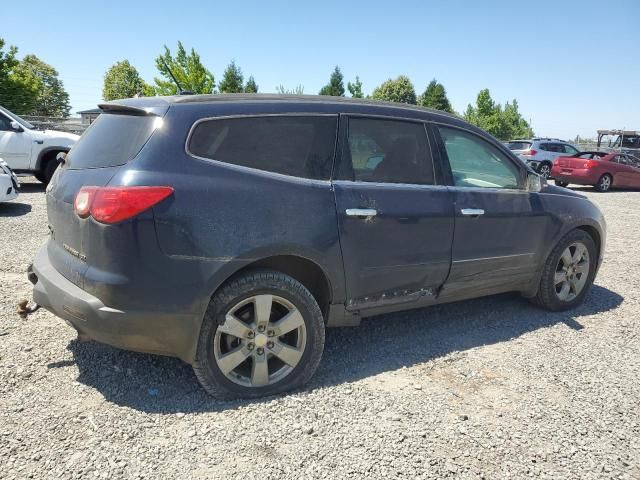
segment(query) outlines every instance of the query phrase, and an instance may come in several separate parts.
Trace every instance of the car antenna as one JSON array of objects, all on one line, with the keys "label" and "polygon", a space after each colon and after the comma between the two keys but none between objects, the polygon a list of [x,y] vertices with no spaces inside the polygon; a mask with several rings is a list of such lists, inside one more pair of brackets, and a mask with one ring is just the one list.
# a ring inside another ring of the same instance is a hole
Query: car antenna
[{"label": "car antenna", "polygon": [[187,90],[183,90],[181,86],[169,67],[164,58],[160,57],[161,60],[167,71],[174,82],[176,84],[178,93],[180,95],[192,95],[195,93]]}]

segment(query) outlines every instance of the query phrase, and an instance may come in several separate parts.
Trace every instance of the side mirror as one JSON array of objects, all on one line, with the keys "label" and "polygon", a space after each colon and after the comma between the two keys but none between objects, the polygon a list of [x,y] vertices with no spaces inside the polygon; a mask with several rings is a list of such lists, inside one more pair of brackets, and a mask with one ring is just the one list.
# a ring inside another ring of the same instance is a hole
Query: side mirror
[{"label": "side mirror", "polygon": [[17,122],[15,121],[11,121],[10,124],[11,129],[15,132],[23,132],[24,130],[21,125]]},{"label": "side mirror", "polygon": [[536,173],[531,172],[527,172],[527,191],[534,192],[541,192],[542,186],[546,184],[546,180]]}]

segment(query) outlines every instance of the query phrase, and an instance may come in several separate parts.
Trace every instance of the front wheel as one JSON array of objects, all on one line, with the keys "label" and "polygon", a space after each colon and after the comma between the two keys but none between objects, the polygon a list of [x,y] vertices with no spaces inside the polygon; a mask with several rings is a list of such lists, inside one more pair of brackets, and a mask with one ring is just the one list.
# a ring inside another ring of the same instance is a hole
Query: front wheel
[{"label": "front wheel", "polygon": [[612,178],[609,174],[605,174],[600,177],[600,178],[595,186],[595,189],[600,192],[604,192],[608,191],[611,187],[612,183]]},{"label": "front wheel", "polygon": [[323,316],[314,297],[300,282],[280,272],[268,270],[257,270],[236,277],[220,289],[211,300],[203,321],[197,349],[197,358],[192,368],[201,384],[208,393],[219,399],[252,398],[281,393],[301,386],[309,380],[317,368],[323,352],[325,336]]},{"label": "front wheel", "polygon": [[585,231],[577,229],[570,232],[560,240],[550,254],[545,263],[537,295],[531,300],[538,305],[549,310],[560,311],[571,309],[582,303],[594,280],[597,261],[597,249],[593,238]]}]

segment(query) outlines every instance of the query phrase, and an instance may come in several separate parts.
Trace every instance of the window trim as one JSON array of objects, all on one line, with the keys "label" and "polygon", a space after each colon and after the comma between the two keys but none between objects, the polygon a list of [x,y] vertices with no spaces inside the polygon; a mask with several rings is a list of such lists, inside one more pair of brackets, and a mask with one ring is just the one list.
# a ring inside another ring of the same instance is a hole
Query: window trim
[{"label": "window trim", "polygon": [[[339,144],[338,139],[340,132],[340,114],[336,113],[292,112],[283,112],[285,113],[239,114],[225,115],[204,117],[197,120],[192,124],[187,135],[184,146],[185,153],[189,156],[193,158],[235,170],[257,174],[263,174],[267,176],[274,176],[281,179],[294,180],[305,182],[316,182],[322,184],[331,184],[337,156],[337,151]],[[262,118],[265,117],[336,117],[336,126],[331,163],[330,175],[328,179],[316,179],[285,174],[257,168],[240,165],[200,156],[190,151],[189,146],[190,142],[195,130],[199,124],[210,121],[246,118]]]},{"label": "window trim", "polygon": [[[447,185],[451,188],[467,191],[517,193],[530,193],[526,187],[526,180],[527,170],[509,149],[507,155],[503,149],[498,146],[497,142],[486,138],[469,129],[441,122],[432,122],[433,133],[437,140],[443,163],[447,170],[448,178]],[[497,149],[500,152],[513,164],[519,173],[519,188],[479,187],[456,186],[454,182],[450,161],[440,132],[439,127],[454,129],[462,131],[480,139]]]},{"label": "window trim", "polygon": [[[332,177],[332,181],[349,182],[355,185],[398,186],[425,187],[442,187],[443,184],[438,182],[441,176],[436,167],[436,149],[432,143],[428,130],[428,125],[429,121],[421,119],[377,114],[355,113],[340,113],[340,119],[341,127],[340,138],[341,144],[339,160],[334,163],[334,171]],[[381,182],[373,182],[360,180],[356,180],[354,175],[353,179],[341,178],[337,178],[337,173],[344,173],[344,165],[350,157],[349,144],[349,120],[352,118],[393,121],[422,125],[427,145],[431,155],[431,160],[433,175],[433,184],[413,183]]]}]

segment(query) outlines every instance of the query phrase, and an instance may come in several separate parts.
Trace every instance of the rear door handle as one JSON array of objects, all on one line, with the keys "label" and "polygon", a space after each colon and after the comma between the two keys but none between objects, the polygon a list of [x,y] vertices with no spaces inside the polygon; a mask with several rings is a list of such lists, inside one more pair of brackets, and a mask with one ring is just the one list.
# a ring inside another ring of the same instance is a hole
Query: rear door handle
[{"label": "rear door handle", "polygon": [[465,216],[477,216],[484,215],[485,211],[482,209],[467,208],[463,208],[462,210],[461,208],[461,214]]},{"label": "rear door handle", "polygon": [[373,209],[364,209],[354,208],[352,209],[346,209],[346,214],[347,216],[364,218],[369,217],[373,217],[377,215],[377,210]]}]

